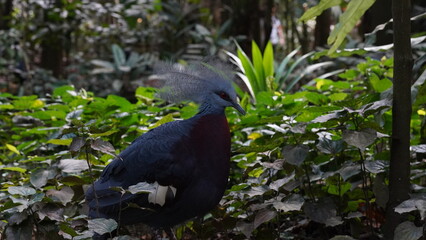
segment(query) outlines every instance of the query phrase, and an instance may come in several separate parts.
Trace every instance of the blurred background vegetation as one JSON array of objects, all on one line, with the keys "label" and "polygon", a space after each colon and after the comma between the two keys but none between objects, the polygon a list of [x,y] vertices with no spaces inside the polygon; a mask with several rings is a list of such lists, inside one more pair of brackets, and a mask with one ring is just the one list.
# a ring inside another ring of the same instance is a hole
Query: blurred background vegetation
[{"label": "blurred background vegetation", "polygon": [[[204,0],[182,1],[141,0],[115,1],[56,0],[44,1],[22,0],[24,1],[0,0],[0,91],[23,95],[48,93],[57,86],[69,84],[92,91],[102,96],[112,93],[123,95],[134,92],[135,88],[147,84],[147,78],[151,73],[153,61],[160,60],[182,61],[199,60],[207,56],[224,55],[223,50],[232,51],[236,49],[235,41],[250,57],[251,51],[251,41],[254,40],[262,50],[269,39],[272,27],[271,14],[281,22],[282,30],[281,40],[274,45],[274,60],[281,61],[293,50],[299,49],[296,54],[301,55],[326,47],[329,35],[347,5],[344,1],[339,5],[326,10],[317,18],[302,22],[298,20],[308,8],[316,5],[318,1],[266,0],[250,2],[245,0],[229,1],[212,1]],[[391,17],[390,4],[385,0],[377,0],[347,36],[344,47],[349,48],[389,44],[393,42],[389,24],[375,34],[364,35],[373,31],[376,26],[389,21]],[[414,1],[413,16],[424,11],[424,1]],[[413,21],[413,32],[424,32],[424,20]],[[344,65],[354,64],[354,59],[339,62]],[[338,69],[343,66],[334,63],[333,69]]]},{"label": "blurred background vegetation", "polygon": [[[2,239],[88,239],[93,232],[107,233],[117,229],[117,223],[91,222],[85,214],[83,191],[100,173],[105,165],[139,135],[165,122],[191,117],[197,110],[193,103],[170,104],[154,97],[159,81],[152,72],[156,61],[168,61],[185,64],[211,57],[220,58],[235,67],[237,90],[247,115],[240,116],[228,108],[227,114],[232,132],[232,167],[229,187],[219,207],[203,218],[192,220],[175,229],[179,239],[384,239],[385,210],[389,199],[389,171],[392,116],[391,105],[394,67],[392,17],[390,0],[311,0],[307,1],[291,0],[114,0],[0,0],[0,170],[1,174],[0,211],[0,235]],[[426,162],[426,86],[426,1],[413,0],[411,16],[413,71],[412,82],[411,149],[410,196],[399,205],[396,211],[404,216],[394,233],[396,239],[416,240],[421,238],[426,228]],[[150,239],[150,230],[137,226],[119,230],[124,239],[131,239],[130,235]]]}]

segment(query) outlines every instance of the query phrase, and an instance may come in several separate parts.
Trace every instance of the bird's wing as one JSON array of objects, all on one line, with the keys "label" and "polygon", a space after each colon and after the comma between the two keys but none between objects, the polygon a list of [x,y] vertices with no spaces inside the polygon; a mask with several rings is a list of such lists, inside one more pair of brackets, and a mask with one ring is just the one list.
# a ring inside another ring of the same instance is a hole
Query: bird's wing
[{"label": "bird's wing", "polygon": [[185,186],[193,167],[193,150],[189,148],[188,143],[189,139],[188,136],[190,125],[187,121],[175,121],[160,126],[144,134],[137,139],[104,169],[100,179],[88,191],[86,195],[90,208],[105,209],[109,211],[116,211],[121,203],[131,201],[138,195],[128,194],[123,195],[112,188],[119,187],[126,189],[133,185],[140,183],[146,183],[151,192],[147,198],[147,202],[163,205],[167,198],[175,196],[180,187]]}]

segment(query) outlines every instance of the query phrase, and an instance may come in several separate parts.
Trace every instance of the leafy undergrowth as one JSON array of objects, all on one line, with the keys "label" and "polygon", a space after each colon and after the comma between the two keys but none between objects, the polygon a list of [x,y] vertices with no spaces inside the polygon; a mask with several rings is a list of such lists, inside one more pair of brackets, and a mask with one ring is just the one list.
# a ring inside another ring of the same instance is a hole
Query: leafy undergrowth
[{"label": "leafy undergrowth", "polygon": [[[318,79],[298,93],[261,92],[256,96],[257,104],[250,103],[247,96],[243,98],[242,103],[248,114],[240,117],[232,108],[227,113],[232,133],[232,166],[229,187],[219,207],[203,218],[194,220],[176,228],[177,238],[189,239],[380,239],[382,226],[385,220],[384,211],[388,197],[389,137],[391,133],[391,98],[392,59],[369,60],[339,75],[338,80]],[[87,220],[84,191],[99,175],[105,165],[139,135],[166,122],[190,117],[196,113],[198,107],[193,104],[170,105],[154,98],[155,89],[139,88],[136,93],[138,102],[134,104],[119,96],[97,97],[91,93],[68,86],[55,89],[51,96],[40,98],[36,96],[16,97],[6,93],[0,95],[1,186],[0,201],[2,238],[11,239],[87,239],[95,232],[102,233],[113,232],[117,227],[117,222],[104,219]],[[422,157],[426,150],[422,142],[422,123],[425,111],[420,107],[425,104],[424,91],[420,89],[412,116],[413,154],[411,177],[413,195],[397,208],[398,212],[407,214],[409,221],[403,223],[395,230],[399,239],[418,239],[422,232],[422,222],[426,216],[425,177],[425,163]],[[134,226],[119,230],[120,235],[147,236],[151,229]]]}]

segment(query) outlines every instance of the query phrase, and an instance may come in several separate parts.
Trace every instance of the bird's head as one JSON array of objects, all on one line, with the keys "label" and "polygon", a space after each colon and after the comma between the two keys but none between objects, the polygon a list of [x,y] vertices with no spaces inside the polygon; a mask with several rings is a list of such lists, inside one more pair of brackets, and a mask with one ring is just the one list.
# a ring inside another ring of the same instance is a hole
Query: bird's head
[{"label": "bird's head", "polygon": [[202,62],[186,66],[178,65],[162,64],[157,70],[158,73],[162,75],[165,82],[164,86],[160,92],[160,97],[167,100],[175,102],[186,100],[194,101],[202,106],[207,106],[214,109],[223,109],[227,107],[233,107],[243,115],[246,113],[238,103],[237,95],[232,85],[232,81],[230,77],[232,75],[226,65],[221,64],[217,62],[211,63]]}]

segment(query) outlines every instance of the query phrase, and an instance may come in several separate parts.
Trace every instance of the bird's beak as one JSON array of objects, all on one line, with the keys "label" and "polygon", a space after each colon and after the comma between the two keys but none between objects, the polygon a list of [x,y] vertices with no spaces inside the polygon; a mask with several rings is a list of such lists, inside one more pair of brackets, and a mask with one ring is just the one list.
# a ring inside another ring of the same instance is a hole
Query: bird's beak
[{"label": "bird's beak", "polygon": [[243,115],[247,114],[246,113],[242,107],[237,103],[236,102],[232,102],[232,106],[239,112]]}]

